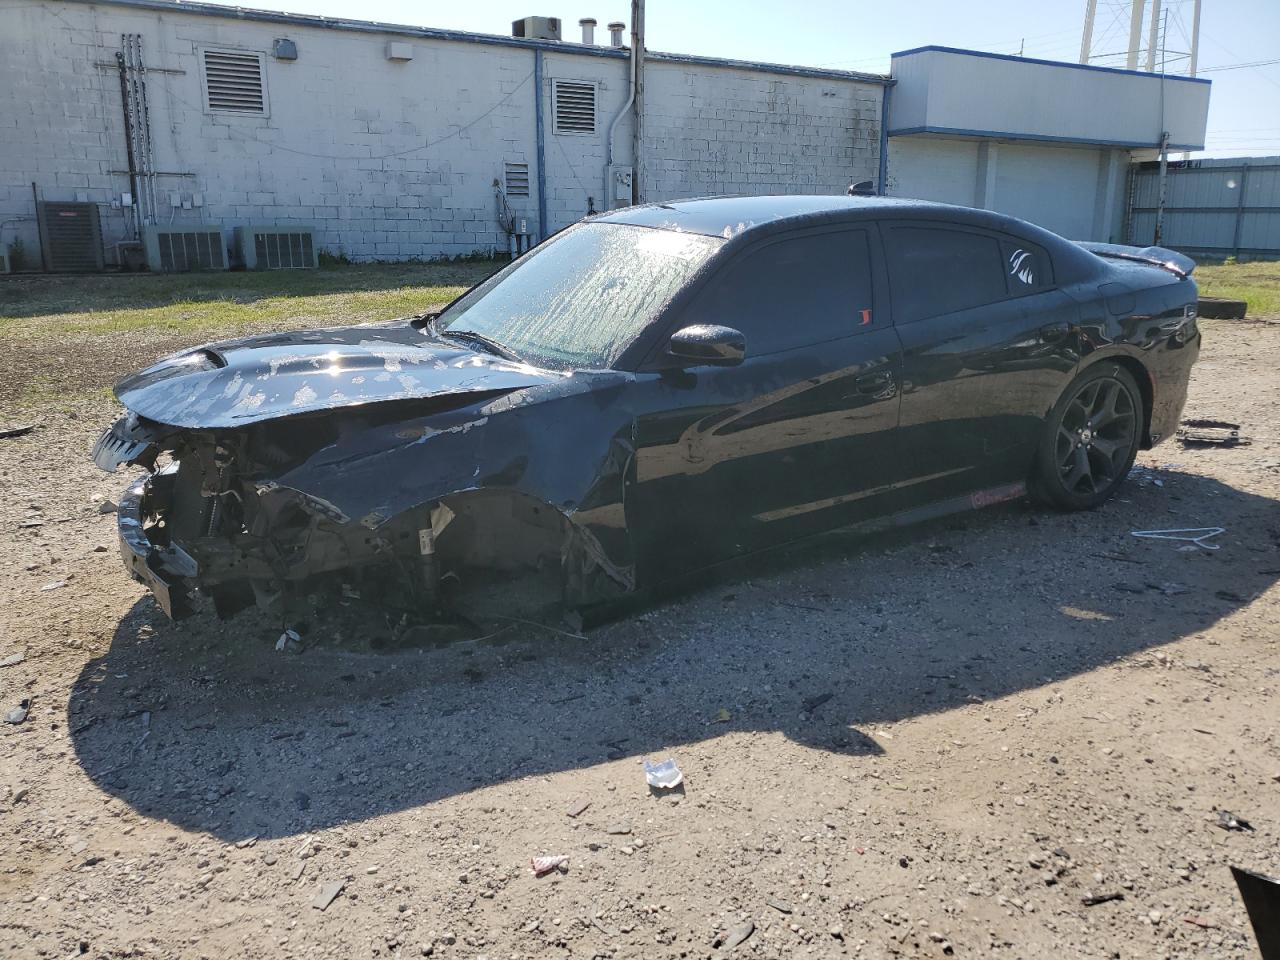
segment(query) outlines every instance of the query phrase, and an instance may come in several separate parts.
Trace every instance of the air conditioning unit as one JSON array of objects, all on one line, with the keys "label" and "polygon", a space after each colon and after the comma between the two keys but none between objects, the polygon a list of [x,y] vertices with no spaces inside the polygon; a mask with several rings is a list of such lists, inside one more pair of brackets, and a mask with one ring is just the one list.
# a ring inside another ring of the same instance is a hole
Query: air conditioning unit
[{"label": "air conditioning unit", "polygon": [[98,207],[95,203],[42,201],[36,206],[45,263],[49,272],[101,272],[104,268],[104,256]]},{"label": "air conditioning unit", "polygon": [[208,224],[169,226],[152,225],[143,228],[143,238],[146,263],[152,272],[224,271],[228,269],[227,253],[221,226]]},{"label": "air conditioning unit", "polygon": [[318,267],[318,251],[314,242],[314,229],[309,226],[290,225],[286,226],[241,226],[235,228],[235,247],[238,260],[249,270],[308,269]]},{"label": "air conditioning unit", "polygon": [[561,23],[560,18],[535,16],[531,16],[512,22],[512,36],[517,37],[558,41],[562,39],[561,32]]}]

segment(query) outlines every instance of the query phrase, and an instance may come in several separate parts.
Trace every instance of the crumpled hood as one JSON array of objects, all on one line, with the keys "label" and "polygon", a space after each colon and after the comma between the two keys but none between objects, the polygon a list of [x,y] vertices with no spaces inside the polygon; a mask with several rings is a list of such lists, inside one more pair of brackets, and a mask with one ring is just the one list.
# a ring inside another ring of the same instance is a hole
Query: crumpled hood
[{"label": "crumpled hood", "polygon": [[406,321],[395,324],[276,333],[216,343],[175,354],[119,382],[115,394],[128,409],[157,422],[184,428],[226,428],[310,412],[375,402],[497,391],[511,391],[557,380],[564,375],[476,352],[449,341],[431,338]]}]

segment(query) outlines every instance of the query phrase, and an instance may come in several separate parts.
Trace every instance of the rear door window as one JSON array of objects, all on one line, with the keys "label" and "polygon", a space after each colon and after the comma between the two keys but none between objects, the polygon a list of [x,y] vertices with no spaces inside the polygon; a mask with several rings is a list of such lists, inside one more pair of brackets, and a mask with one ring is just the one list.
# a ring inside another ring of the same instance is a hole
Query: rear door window
[{"label": "rear door window", "polygon": [[759,356],[837,339],[875,327],[870,238],[865,229],[843,229],[794,236],[773,241],[747,252],[711,279],[687,313],[687,322],[718,324],[741,330],[745,337],[748,356]]},{"label": "rear door window", "polygon": [[1008,297],[1002,248],[998,240],[986,234],[938,226],[891,226],[886,231],[886,255],[890,273],[895,323],[906,323],[998,302]]}]

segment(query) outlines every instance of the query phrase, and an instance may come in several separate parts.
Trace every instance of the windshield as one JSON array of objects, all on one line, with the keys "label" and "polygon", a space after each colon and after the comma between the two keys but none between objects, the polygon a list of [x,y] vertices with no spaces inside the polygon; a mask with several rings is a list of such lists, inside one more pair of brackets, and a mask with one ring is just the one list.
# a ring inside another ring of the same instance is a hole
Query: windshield
[{"label": "windshield", "polygon": [[436,320],[435,331],[481,342],[482,338],[530,363],[556,368],[608,367],[658,314],[670,299],[719,249],[723,239],[624,224],[590,223],[574,227],[531,251],[455,302]]}]

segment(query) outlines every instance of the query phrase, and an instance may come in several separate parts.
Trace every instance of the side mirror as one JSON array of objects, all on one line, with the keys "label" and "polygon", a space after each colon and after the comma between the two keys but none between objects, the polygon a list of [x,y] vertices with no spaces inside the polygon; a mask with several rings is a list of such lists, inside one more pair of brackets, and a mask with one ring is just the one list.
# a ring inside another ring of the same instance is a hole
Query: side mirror
[{"label": "side mirror", "polygon": [[666,352],[670,356],[685,362],[688,366],[699,365],[732,366],[742,363],[745,357],[745,339],[742,333],[735,329],[719,325],[695,324],[680,329],[671,336]]}]

